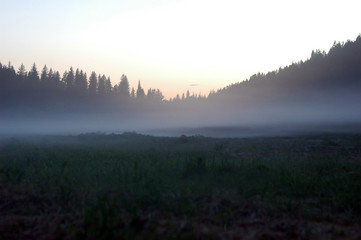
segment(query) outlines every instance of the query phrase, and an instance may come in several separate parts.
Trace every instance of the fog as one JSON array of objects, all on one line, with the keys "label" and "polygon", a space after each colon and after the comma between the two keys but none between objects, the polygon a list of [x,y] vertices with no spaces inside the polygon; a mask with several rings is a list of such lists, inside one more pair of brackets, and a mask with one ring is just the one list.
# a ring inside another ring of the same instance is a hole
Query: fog
[{"label": "fog", "polygon": [[284,136],[296,134],[305,134],[339,132],[361,133],[361,94],[356,90],[352,90],[330,94],[310,93],[299,96],[272,98],[260,98],[234,102],[228,99],[207,100],[202,102],[176,103],[164,103],[152,106],[145,104],[135,109],[121,109],[114,111],[105,108],[90,111],[84,106],[73,106],[72,110],[60,109],[9,109],[1,111],[0,124],[0,134],[4,136],[17,135],[39,134],[74,135],[85,133],[119,134],[125,132],[134,132],[159,136],[201,135],[215,137],[242,137],[265,136]]}]

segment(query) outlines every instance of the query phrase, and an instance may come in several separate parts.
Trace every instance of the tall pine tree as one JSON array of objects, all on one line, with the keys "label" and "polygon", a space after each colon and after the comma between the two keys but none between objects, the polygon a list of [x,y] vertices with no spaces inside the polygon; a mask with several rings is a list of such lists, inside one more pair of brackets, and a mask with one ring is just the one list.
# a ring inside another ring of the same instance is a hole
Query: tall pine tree
[{"label": "tall pine tree", "polygon": [[121,80],[119,84],[118,91],[120,96],[128,98],[129,96],[130,98],[129,87],[129,82],[126,75],[123,74],[121,77]]},{"label": "tall pine tree", "polygon": [[90,76],[89,79],[89,86],[88,91],[89,89],[89,95],[91,96],[95,96],[97,92],[97,74],[93,71]]}]

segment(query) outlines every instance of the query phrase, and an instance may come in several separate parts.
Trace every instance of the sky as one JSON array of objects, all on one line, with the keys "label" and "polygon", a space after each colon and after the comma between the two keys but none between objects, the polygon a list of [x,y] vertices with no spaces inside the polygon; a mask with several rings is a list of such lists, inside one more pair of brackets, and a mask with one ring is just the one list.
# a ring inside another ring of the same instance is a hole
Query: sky
[{"label": "sky", "polygon": [[359,12],[361,4],[358,0],[329,1],[317,0],[296,0],[292,1],[280,0],[269,1],[265,0],[138,0],[80,0],[76,1],[64,0],[60,1],[40,0],[0,0],[0,20],[1,24],[0,47],[0,62],[5,64],[10,60],[16,69],[22,64],[29,70],[35,61],[40,72],[44,64],[62,73],[71,67],[85,70],[89,76],[92,71],[110,76],[113,84],[119,83],[122,74],[128,75],[131,87],[136,88],[139,79],[145,91],[149,88],[159,88],[168,99],[188,90],[192,93],[207,95],[210,90],[216,90],[231,84],[245,80],[255,73],[271,71],[298,61],[309,59],[312,50],[318,49],[328,51],[335,41],[355,40],[361,32],[361,16]]}]

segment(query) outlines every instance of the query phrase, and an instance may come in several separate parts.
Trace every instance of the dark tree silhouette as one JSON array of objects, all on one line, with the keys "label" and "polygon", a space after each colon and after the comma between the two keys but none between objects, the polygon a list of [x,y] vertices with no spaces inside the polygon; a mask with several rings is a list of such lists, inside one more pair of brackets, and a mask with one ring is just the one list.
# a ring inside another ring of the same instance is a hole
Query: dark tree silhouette
[{"label": "dark tree silhouette", "polygon": [[60,81],[60,73],[57,71],[53,72],[52,68],[50,68],[48,75],[48,87],[53,91],[62,89]]},{"label": "dark tree silhouette", "polygon": [[118,87],[118,91],[120,96],[128,98],[130,97],[129,86],[129,82],[127,76],[123,74],[121,77],[121,80]]},{"label": "dark tree silhouette", "polygon": [[81,70],[77,69],[75,74],[74,89],[77,93],[83,96],[86,95],[87,89],[88,86],[86,73],[85,73]]},{"label": "dark tree silhouette", "polygon": [[136,93],[136,97],[139,99],[144,99],[145,97],[145,93],[143,88],[141,87],[140,80],[138,82],[137,92]]},{"label": "dark tree silhouette", "polygon": [[116,83],[112,89],[113,95],[118,95],[118,86]]},{"label": "dark tree silhouette", "polygon": [[79,94],[81,92],[82,78],[82,77],[78,68],[77,68],[75,72],[74,85],[74,90]]},{"label": "dark tree silhouette", "polygon": [[88,74],[84,73],[81,69],[80,74],[80,78],[81,80],[79,85],[80,89],[80,91],[84,96],[87,92],[88,84],[87,75]]},{"label": "dark tree silhouette", "polygon": [[34,87],[37,83],[38,85],[39,79],[39,74],[35,63],[34,63],[31,69],[28,74],[28,79],[29,83],[33,85]]},{"label": "dark tree silhouette", "polygon": [[65,81],[66,86],[66,90],[69,92],[73,90],[74,82],[75,80],[74,71],[72,67],[70,67],[70,69],[66,76]]},{"label": "dark tree silhouette", "polygon": [[108,77],[105,82],[105,86],[106,94],[109,95],[112,93],[112,84],[110,78],[111,77]]},{"label": "dark tree silhouette", "polygon": [[27,72],[25,67],[22,63],[18,70],[17,75],[19,76],[19,80],[20,78],[23,82],[25,80],[27,76]]},{"label": "dark tree silhouette", "polygon": [[106,82],[105,84],[106,79],[105,75],[101,76],[99,73],[98,80],[98,94],[102,96],[105,96],[106,94],[106,85],[105,87]]},{"label": "dark tree silhouette", "polygon": [[97,84],[98,86],[97,79],[97,74],[93,71],[91,74],[90,78],[89,79],[89,95],[91,96],[95,96],[97,92]]},{"label": "dark tree silhouette", "polygon": [[46,65],[44,65],[44,66],[41,73],[40,81],[45,84],[48,82],[48,69]]},{"label": "dark tree silhouette", "polygon": [[134,87],[133,86],[130,94],[130,96],[133,100],[136,96]]}]

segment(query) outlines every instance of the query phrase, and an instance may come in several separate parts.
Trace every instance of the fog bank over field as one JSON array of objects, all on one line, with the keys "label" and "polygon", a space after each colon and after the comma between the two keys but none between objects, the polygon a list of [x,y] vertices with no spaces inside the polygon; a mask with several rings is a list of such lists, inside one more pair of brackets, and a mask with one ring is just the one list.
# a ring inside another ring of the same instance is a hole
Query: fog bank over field
[{"label": "fog bank over field", "polygon": [[243,106],[239,108],[227,104],[210,107],[205,104],[194,105],[186,109],[174,109],[164,106],[164,108],[151,111],[121,113],[109,112],[97,113],[77,111],[72,113],[37,112],[9,112],[1,117],[0,131],[2,135],[35,134],[67,134],[97,133],[116,134],[124,132],[135,132],[160,136],[200,135],[218,137],[238,137],[269,136],[299,134],[307,134],[329,132],[348,132],[361,133],[361,117],[359,104],[361,100],[360,95],[356,96],[347,95],[333,99],[323,99],[318,102],[306,100],[298,104],[285,100],[284,103],[265,103],[261,106]]},{"label": "fog bank over field", "polygon": [[243,107],[236,112],[232,106],[224,106],[219,110],[200,105],[192,109],[179,111],[166,108],[152,112],[130,113],[97,113],[85,112],[67,113],[39,112],[35,113],[11,112],[2,115],[0,123],[0,131],[1,135],[24,134],[77,134],[93,132],[104,133],[120,133],[130,131],[154,135],[172,136],[187,135],[196,135],[234,137],[240,137],[270,135],[279,135],[297,133],[307,133],[327,131],[345,132],[361,132],[361,120],[359,104],[361,101],[361,97],[349,99],[345,98],[341,101],[332,105],[322,103],[292,104],[288,103],[275,105],[267,104],[261,107],[247,108]]}]

